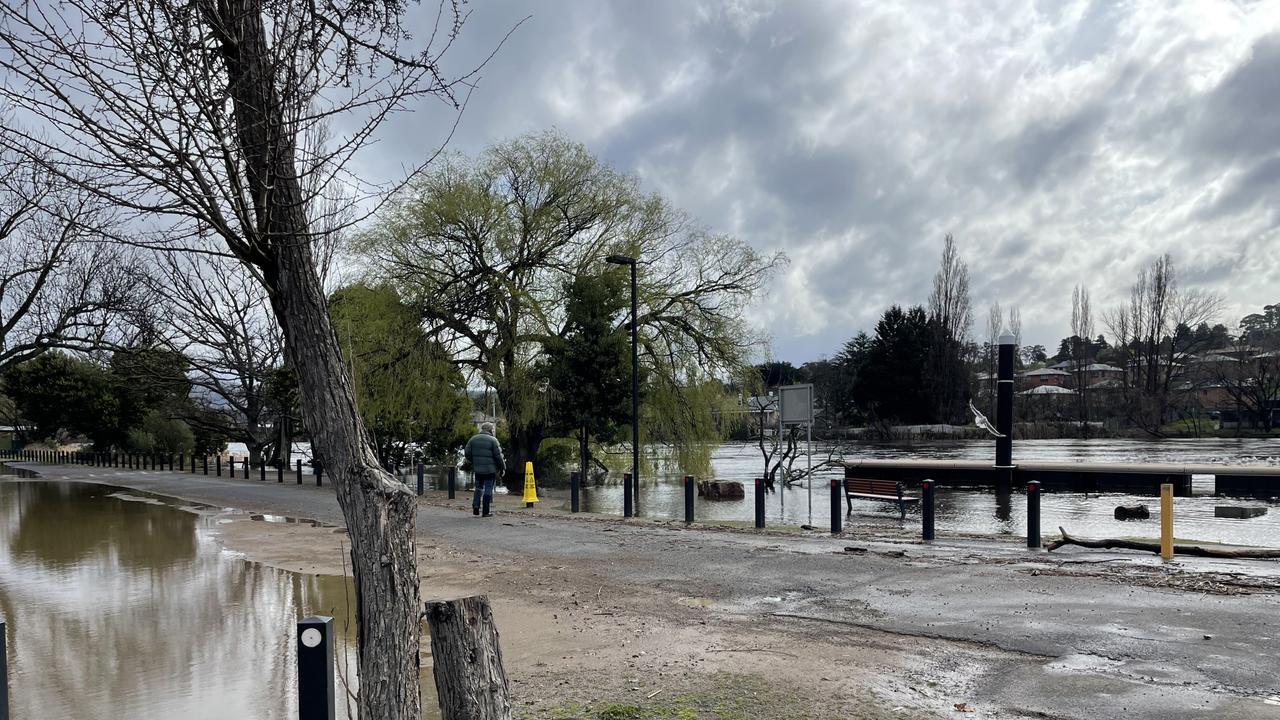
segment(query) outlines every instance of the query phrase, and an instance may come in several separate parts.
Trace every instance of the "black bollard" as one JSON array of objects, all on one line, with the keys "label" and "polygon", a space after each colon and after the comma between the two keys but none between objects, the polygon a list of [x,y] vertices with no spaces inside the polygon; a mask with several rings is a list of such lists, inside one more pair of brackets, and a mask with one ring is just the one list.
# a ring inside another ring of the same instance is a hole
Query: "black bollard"
[{"label": "black bollard", "polygon": [[421,462],[416,463],[417,493],[420,496],[424,494],[425,488],[425,465]]},{"label": "black bollard", "polygon": [[830,486],[831,488],[830,499],[831,521],[831,531],[833,535],[838,534],[842,532],[841,496],[841,487],[842,483],[840,478],[832,478]]},{"label": "black bollard", "polygon": [[318,487],[322,487],[322,481],[323,469],[322,464],[317,458],[313,462],[316,485]]},{"label": "black bollard", "polygon": [[921,504],[922,526],[922,540],[931,541],[935,539],[935,489],[933,480],[923,480],[921,486],[922,493]]},{"label": "black bollard", "polygon": [[685,520],[686,524],[690,524],[694,522],[695,516],[695,500],[696,486],[694,476],[687,474],[684,478],[684,500]]},{"label": "black bollard", "polygon": [[180,470],[185,470],[186,466],[185,459],[185,453],[181,451],[178,455],[177,468]]},{"label": "black bollard", "polygon": [[246,456],[243,461],[243,479],[247,480],[250,479],[250,459]]},{"label": "black bollard", "polygon": [[623,518],[630,518],[634,514],[633,507],[632,488],[631,473],[623,473],[623,491],[624,489],[623,502],[624,505],[623,512]]},{"label": "black bollard", "polygon": [[296,484],[301,485],[303,484],[303,467],[302,460],[298,459],[296,462]]},{"label": "black bollard", "polygon": [[335,653],[332,617],[310,616],[297,623],[298,704],[300,720],[334,720],[336,711],[335,696]]},{"label": "black bollard", "polygon": [[260,475],[259,482],[265,482],[267,478],[266,475],[266,471],[267,465],[265,459],[260,462]]},{"label": "black bollard", "polygon": [[758,476],[755,480],[755,528],[760,529],[765,528],[764,479]]},{"label": "black bollard", "polygon": [[275,463],[277,478],[277,483],[282,484],[284,480],[284,464],[282,460],[277,460],[276,465]]},{"label": "black bollard", "polygon": [[220,454],[215,457],[215,462],[216,476],[220,478],[222,474],[221,461],[221,456]]},{"label": "black bollard", "polygon": [[6,624],[3,618],[0,618],[0,720],[9,720],[9,708],[7,678],[7,657],[6,634]]},{"label": "black bollard", "polygon": [[1027,486],[1027,548],[1038,548],[1041,544],[1040,517],[1040,481],[1030,481]]},{"label": "black bollard", "polygon": [[208,456],[204,455],[202,459],[202,469],[203,475],[207,476],[209,473],[209,469]]},{"label": "black bollard", "polygon": [[457,467],[452,466],[447,469],[447,476],[446,480],[447,484],[447,495],[448,499],[455,499],[457,483]]},{"label": "black bollard", "polygon": [[576,513],[580,512],[580,491],[581,477],[579,472],[576,471],[571,473],[570,480],[571,488],[571,513]]}]

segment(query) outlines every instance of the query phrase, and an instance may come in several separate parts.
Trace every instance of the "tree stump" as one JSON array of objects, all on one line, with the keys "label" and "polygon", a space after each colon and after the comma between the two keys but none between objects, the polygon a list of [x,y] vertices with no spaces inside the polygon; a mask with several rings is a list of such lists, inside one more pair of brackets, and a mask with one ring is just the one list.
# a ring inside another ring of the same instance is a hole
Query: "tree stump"
[{"label": "tree stump", "polygon": [[426,610],[434,665],[433,669],[443,720],[511,720],[512,714],[508,681],[505,674],[499,642],[499,636],[487,596],[481,595],[454,600],[427,602]]}]

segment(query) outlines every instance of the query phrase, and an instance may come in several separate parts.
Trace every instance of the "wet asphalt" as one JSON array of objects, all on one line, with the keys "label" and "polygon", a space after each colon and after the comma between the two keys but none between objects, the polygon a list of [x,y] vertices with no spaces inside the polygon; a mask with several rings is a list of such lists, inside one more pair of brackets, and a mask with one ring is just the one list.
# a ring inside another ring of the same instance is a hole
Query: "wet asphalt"
[{"label": "wet asphalt", "polygon": [[[418,516],[419,532],[459,547],[482,546],[490,556],[564,563],[587,559],[615,584],[666,590],[679,596],[710,599],[720,610],[827,628],[835,639],[855,627],[1008,651],[1009,672],[987,670],[972,678],[974,696],[989,698],[1010,717],[1093,718],[1280,718],[1280,594],[1222,595],[1126,584],[1099,577],[1064,576],[1052,570],[1083,572],[1105,564],[1113,571],[1161,564],[1158,559],[1066,548],[1052,554],[1023,548],[1017,538],[986,541],[940,539],[931,545],[858,538],[855,517],[853,538],[690,529],[639,521],[583,522],[555,514],[522,512],[512,498],[501,498],[499,517],[489,520],[472,518],[460,493],[457,507],[423,503]],[[185,474],[72,466],[28,466],[47,479],[105,482],[216,506],[308,518],[341,525],[341,514],[331,487],[316,488],[310,475],[300,487],[288,473],[284,483]],[[1280,575],[1280,561],[1215,561],[1181,557],[1174,563],[1180,571]],[[846,553],[847,545],[866,550]]]}]

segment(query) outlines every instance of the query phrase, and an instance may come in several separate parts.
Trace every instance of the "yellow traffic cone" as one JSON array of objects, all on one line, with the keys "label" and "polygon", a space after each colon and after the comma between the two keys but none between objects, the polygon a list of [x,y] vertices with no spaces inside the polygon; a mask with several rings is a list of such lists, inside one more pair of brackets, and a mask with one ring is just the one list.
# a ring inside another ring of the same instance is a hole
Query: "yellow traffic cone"
[{"label": "yellow traffic cone", "polygon": [[523,499],[527,508],[532,508],[534,503],[538,502],[534,472],[532,462],[526,462],[525,469],[525,482],[523,495]]}]

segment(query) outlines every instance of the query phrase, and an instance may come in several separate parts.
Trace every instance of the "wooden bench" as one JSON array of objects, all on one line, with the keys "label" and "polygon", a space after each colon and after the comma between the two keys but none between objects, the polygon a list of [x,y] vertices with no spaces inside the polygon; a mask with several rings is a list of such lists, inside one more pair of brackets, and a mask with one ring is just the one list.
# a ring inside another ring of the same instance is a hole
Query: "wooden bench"
[{"label": "wooden bench", "polygon": [[904,495],[902,484],[895,481],[853,478],[845,478],[845,485],[846,500],[848,508],[848,514],[852,514],[852,499],[860,499],[890,501],[897,503],[901,517],[905,519],[906,504],[919,502],[920,497]]}]

